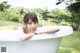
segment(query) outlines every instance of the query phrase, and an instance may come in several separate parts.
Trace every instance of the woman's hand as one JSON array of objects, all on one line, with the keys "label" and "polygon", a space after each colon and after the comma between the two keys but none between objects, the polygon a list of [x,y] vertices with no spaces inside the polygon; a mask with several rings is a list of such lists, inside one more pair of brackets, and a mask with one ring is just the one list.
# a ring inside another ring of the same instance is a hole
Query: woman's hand
[{"label": "woman's hand", "polygon": [[36,35],[41,34],[43,33],[40,31],[36,31],[34,32]]}]

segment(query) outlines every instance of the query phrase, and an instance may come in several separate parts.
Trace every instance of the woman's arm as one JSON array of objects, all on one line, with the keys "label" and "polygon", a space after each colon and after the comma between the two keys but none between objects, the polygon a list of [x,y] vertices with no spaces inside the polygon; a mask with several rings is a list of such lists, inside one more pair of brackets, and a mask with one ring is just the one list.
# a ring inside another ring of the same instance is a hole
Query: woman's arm
[{"label": "woman's arm", "polygon": [[35,34],[47,33],[54,33],[59,31],[60,29],[56,27],[45,27],[39,30],[35,31]]},{"label": "woman's arm", "polygon": [[18,26],[17,33],[17,34],[20,40],[25,41],[23,40],[27,40],[33,36],[34,36],[34,33],[29,33],[25,34],[23,31],[23,29],[21,25],[19,28]]},{"label": "woman's arm", "polygon": [[47,29],[42,32],[44,33],[54,33],[59,31],[59,28],[45,28]]},{"label": "woman's arm", "polygon": [[29,39],[30,38],[34,36],[34,33],[30,33],[26,34],[20,34],[20,40],[24,41]]}]

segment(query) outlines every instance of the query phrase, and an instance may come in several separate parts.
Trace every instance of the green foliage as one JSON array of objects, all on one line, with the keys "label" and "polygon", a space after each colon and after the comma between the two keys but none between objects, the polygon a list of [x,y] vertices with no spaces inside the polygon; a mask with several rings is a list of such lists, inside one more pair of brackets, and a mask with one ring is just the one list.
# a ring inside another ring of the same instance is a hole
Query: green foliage
[{"label": "green foliage", "polygon": [[77,3],[72,3],[69,7],[68,5],[68,9],[72,12],[76,13],[80,12],[80,2],[75,2]]},{"label": "green foliage", "polygon": [[[10,7],[9,5],[8,2],[6,2],[5,1],[3,2],[0,5],[1,8],[0,9],[5,9],[0,11],[0,20],[14,21],[15,22],[21,23],[23,21],[24,14],[28,13],[28,12],[35,12],[36,13],[39,21],[39,26],[42,26],[43,25],[43,21],[41,20],[50,21],[50,22],[55,22],[55,23],[60,24],[62,22],[62,20],[65,20],[65,22],[67,22],[70,23],[72,27],[75,29],[78,29],[79,25],[78,23],[80,22],[80,18],[79,17],[80,17],[80,13],[78,13],[76,12],[76,13],[72,13],[71,11],[68,11],[68,10],[62,10],[57,8],[52,10],[52,11],[48,11],[48,9],[45,8],[45,9],[36,8],[36,9],[27,9],[28,8],[16,7],[16,8],[10,8]],[[71,7],[68,7],[72,9]],[[72,6],[72,5],[69,5]],[[75,25],[77,25],[75,26]],[[78,5],[79,6],[79,5]],[[51,18],[51,19],[50,18]],[[49,19],[50,19],[50,20]],[[46,22],[47,23],[47,22]],[[77,28],[76,28],[77,27]]]},{"label": "green foliage", "polygon": [[80,21],[80,12],[79,14],[80,10],[80,2],[75,2],[77,3],[73,3],[69,6],[68,7],[69,12],[70,11],[72,16],[70,18],[69,16],[71,23],[71,25],[75,31],[76,30],[78,29],[80,24],[79,25]]},{"label": "green foliage", "polygon": [[59,16],[63,14],[62,10],[57,8],[55,9],[54,9],[50,12],[55,16]]},{"label": "green foliage", "polygon": [[9,8],[10,8],[10,5],[6,4],[9,2],[7,1],[5,1],[1,3],[0,6],[0,11],[4,11]]},{"label": "green foliage", "polygon": [[46,9],[41,12],[42,18],[43,20],[47,20],[49,17],[48,18],[49,11]]}]

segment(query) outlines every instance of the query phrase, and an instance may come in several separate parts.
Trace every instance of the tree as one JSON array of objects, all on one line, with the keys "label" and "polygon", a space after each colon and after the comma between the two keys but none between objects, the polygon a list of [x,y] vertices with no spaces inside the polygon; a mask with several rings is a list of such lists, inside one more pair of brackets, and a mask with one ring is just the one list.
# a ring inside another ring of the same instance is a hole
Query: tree
[{"label": "tree", "polygon": [[60,3],[65,2],[67,5],[68,3],[66,2],[73,2],[71,3],[80,2],[80,0],[57,0],[59,1],[55,4],[57,5],[62,4]]},{"label": "tree", "polygon": [[79,13],[80,11],[80,2],[75,2],[77,3],[72,3],[69,7],[68,5],[68,10],[69,10],[74,13]]},{"label": "tree", "polygon": [[0,6],[0,11],[4,11],[9,8],[10,8],[10,5],[6,4],[9,2],[7,1],[5,1],[1,3]]},{"label": "tree", "polygon": [[54,9],[51,11],[52,15],[51,15],[53,19],[56,19],[55,23],[56,21],[59,25],[62,20],[63,11],[61,9],[55,8],[57,9]]},{"label": "tree", "polygon": [[47,20],[49,17],[48,18],[49,11],[46,9],[45,9],[41,12],[42,18],[43,20]]},{"label": "tree", "polygon": [[72,19],[71,23],[72,21],[72,26],[74,30],[77,30],[80,25],[79,22],[80,24],[80,12],[79,14],[80,10],[80,2],[75,2],[77,3],[72,3],[71,5],[67,7],[68,9],[71,13],[72,17],[69,17]]}]

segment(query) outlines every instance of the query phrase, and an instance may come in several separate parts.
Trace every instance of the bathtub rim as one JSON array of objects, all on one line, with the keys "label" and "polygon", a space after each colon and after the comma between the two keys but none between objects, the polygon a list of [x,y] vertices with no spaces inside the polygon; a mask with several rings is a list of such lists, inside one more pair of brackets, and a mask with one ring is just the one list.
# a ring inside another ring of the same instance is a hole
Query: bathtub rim
[{"label": "bathtub rim", "polygon": [[[43,39],[59,38],[59,37],[64,37],[64,36],[67,36],[73,33],[73,30],[72,27],[69,26],[56,26],[59,27],[61,31],[55,33],[47,34],[46,32],[45,34],[41,34],[41,35],[36,35],[29,39],[29,40],[42,40]],[[8,38],[8,39],[0,39],[0,41],[21,41],[20,38],[17,36],[13,38]],[[64,33],[64,34],[59,34],[59,33]],[[65,27],[67,30],[64,30]],[[62,30],[64,30],[64,32],[62,32]],[[68,33],[66,33],[67,31]],[[69,31],[69,32],[68,32]],[[65,32],[65,33],[64,32]]]}]

